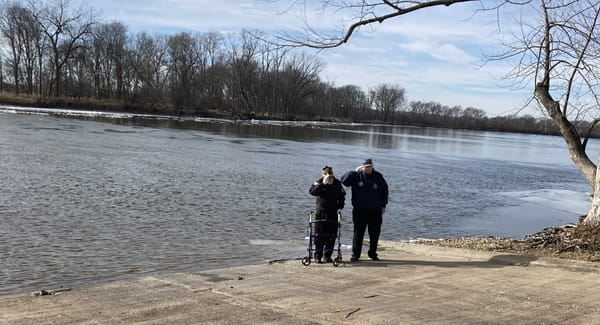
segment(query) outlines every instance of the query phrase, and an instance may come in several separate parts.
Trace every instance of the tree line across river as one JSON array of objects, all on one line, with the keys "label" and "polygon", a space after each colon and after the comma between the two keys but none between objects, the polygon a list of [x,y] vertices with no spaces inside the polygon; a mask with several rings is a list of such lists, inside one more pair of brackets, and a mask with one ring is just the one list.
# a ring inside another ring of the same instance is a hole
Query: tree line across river
[{"label": "tree line across river", "polygon": [[[400,85],[382,84],[366,91],[355,85],[336,86],[319,79],[323,65],[316,56],[307,55],[291,48],[281,47],[262,41],[259,32],[224,35],[218,32],[162,34],[131,33],[123,22],[103,22],[92,7],[76,6],[71,2],[55,1],[38,3],[14,0],[0,4],[0,32],[6,47],[0,59],[0,101],[12,104],[52,107],[72,107],[176,115],[208,116],[247,119],[312,120],[380,123],[550,134],[558,134],[558,129],[549,119],[513,115],[487,118],[484,109],[445,105],[435,102],[407,101],[404,90]],[[583,121],[582,130],[589,128]]]}]

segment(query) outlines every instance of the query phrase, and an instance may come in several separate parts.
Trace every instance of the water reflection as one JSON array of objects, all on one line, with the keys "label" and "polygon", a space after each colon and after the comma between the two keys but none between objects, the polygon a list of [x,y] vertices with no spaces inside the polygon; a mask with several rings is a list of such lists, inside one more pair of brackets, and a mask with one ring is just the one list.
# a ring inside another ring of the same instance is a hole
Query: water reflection
[{"label": "water reflection", "polygon": [[[452,156],[504,160],[519,162],[557,164],[572,165],[563,139],[559,137],[549,136],[432,128],[382,125],[350,124],[339,124],[312,122],[278,122],[264,123],[257,121],[246,121],[175,119],[109,119],[100,117],[95,119],[124,125],[176,129],[200,130],[214,134],[222,134],[249,139],[265,138],[312,142],[322,142],[373,148],[411,152],[435,153]],[[593,155],[600,150],[600,143],[593,139],[587,149]]]}]

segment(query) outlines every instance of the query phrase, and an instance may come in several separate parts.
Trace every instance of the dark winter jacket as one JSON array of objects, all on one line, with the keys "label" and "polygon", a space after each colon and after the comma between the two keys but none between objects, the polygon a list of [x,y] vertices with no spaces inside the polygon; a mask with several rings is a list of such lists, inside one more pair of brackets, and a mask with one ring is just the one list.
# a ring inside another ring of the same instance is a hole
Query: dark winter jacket
[{"label": "dark winter jacket", "polygon": [[334,178],[333,184],[329,184],[327,185],[323,184],[323,177],[321,177],[312,184],[309,190],[310,195],[316,196],[316,212],[317,216],[337,216],[337,209],[343,209],[345,202],[345,191],[341,183],[338,179]]},{"label": "dark winter jacket", "polygon": [[345,174],[341,178],[342,184],[352,188],[352,204],[355,209],[376,209],[385,208],[388,202],[388,185],[382,174],[374,170],[370,175],[361,170],[362,171],[351,171]]}]

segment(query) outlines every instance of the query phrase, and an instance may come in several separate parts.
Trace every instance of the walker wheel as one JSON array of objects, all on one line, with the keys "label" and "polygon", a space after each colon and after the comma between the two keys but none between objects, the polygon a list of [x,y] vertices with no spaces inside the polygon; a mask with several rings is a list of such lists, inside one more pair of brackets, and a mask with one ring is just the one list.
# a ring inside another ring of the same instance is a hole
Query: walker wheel
[{"label": "walker wheel", "polygon": [[333,266],[338,267],[340,264],[342,260],[343,259],[339,256],[337,257],[333,260]]},{"label": "walker wheel", "polygon": [[302,264],[305,266],[307,266],[311,264],[311,259],[308,257],[303,257],[302,260]]}]

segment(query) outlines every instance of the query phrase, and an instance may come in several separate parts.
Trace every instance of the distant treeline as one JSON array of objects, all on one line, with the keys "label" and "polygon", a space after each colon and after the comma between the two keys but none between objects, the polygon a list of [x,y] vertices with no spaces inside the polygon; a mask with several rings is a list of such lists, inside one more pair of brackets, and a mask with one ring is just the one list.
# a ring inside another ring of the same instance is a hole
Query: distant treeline
[{"label": "distant treeline", "polygon": [[77,106],[82,108],[105,109],[176,115],[215,116],[230,118],[348,121],[523,132],[557,134],[557,130],[550,120],[524,116],[486,117],[485,111],[477,108],[448,107],[434,102],[408,102],[404,95],[404,89],[397,85],[382,84],[366,92],[356,85],[337,86],[320,80],[323,65],[316,56],[310,56],[293,49],[278,47],[262,41],[259,32],[245,32],[225,35],[217,32],[163,34],[131,33],[125,24],[117,21],[103,22],[92,7],[79,6],[63,1],[5,1],[0,6],[0,31],[4,47],[0,54],[0,100],[6,103],[31,104],[46,106]]}]

